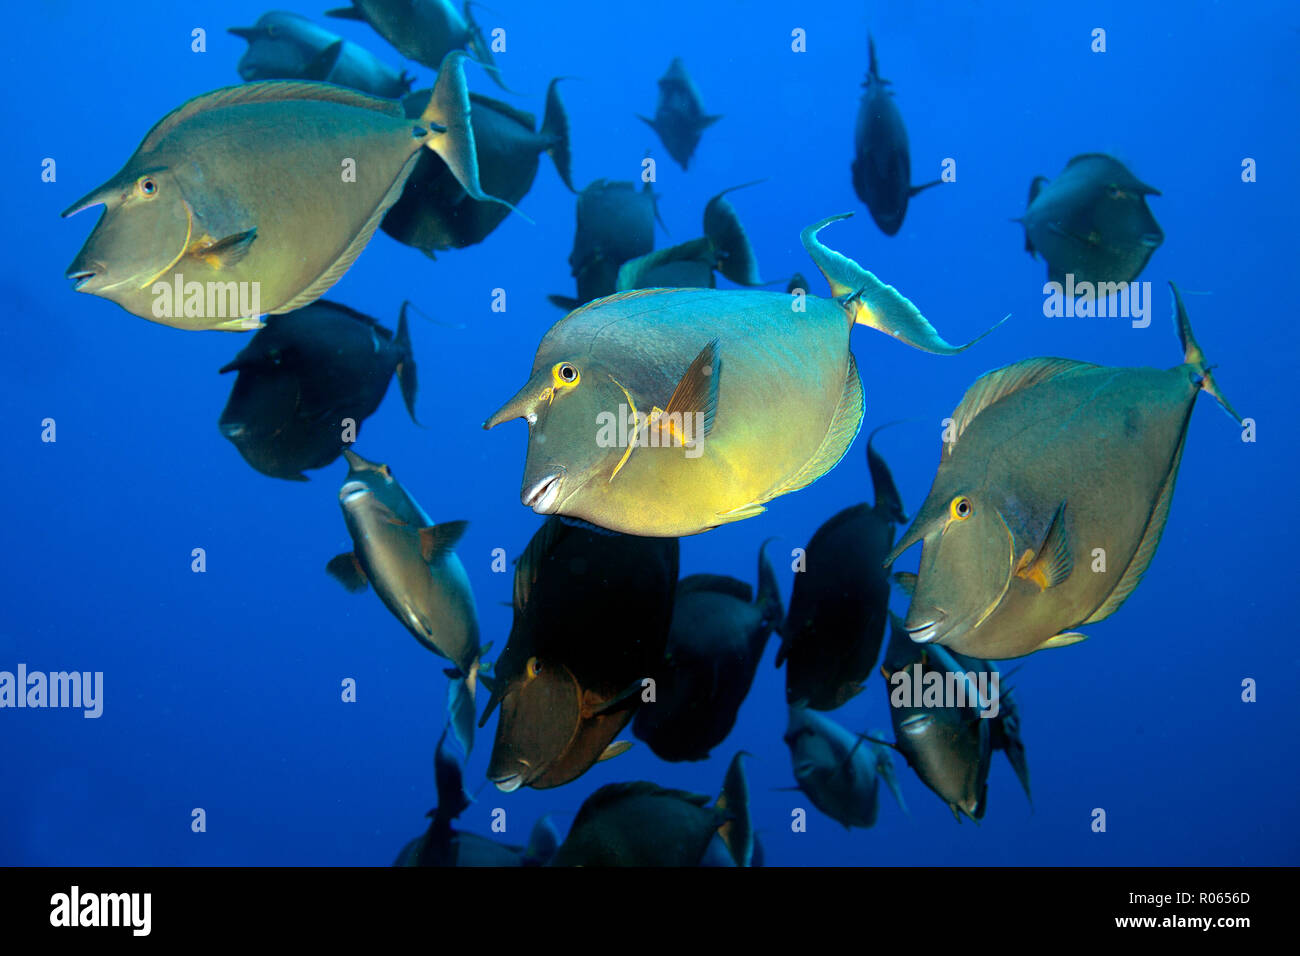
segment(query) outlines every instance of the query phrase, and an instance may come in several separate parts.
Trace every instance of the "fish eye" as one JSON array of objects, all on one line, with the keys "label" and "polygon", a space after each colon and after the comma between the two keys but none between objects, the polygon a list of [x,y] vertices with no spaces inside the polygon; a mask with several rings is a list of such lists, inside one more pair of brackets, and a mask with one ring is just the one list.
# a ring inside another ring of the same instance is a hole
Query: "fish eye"
[{"label": "fish eye", "polygon": [[1108,188],[1108,194],[1110,198],[1117,199],[1125,196],[1123,191],[1117,184],[1111,184]]},{"label": "fish eye", "polygon": [[528,678],[536,678],[543,668],[541,663],[537,657],[533,657],[528,660],[526,667],[526,671]]},{"label": "fish eye", "polygon": [[580,374],[578,369],[570,363],[566,362],[562,362],[553,367],[553,377],[556,386],[572,386],[577,384],[580,379]]},{"label": "fish eye", "polygon": [[157,194],[159,188],[156,180],[152,176],[146,175],[138,179],[136,185],[137,194],[147,197],[151,197]]},{"label": "fish eye", "polygon": [[972,516],[973,512],[973,505],[969,498],[963,496],[959,496],[953,499],[950,506],[950,514],[953,519],[960,520],[965,520]]},{"label": "fish eye", "polygon": [[382,475],[388,480],[392,480],[393,476],[390,467],[386,464],[382,464],[379,469]]}]

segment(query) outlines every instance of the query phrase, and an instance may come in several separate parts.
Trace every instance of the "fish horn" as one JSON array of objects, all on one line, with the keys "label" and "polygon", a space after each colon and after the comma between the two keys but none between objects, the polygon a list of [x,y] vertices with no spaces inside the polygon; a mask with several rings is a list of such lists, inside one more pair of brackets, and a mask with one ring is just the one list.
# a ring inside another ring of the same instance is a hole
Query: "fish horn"
[{"label": "fish horn", "polygon": [[531,423],[535,420],[537,407],[545,397],[549,387],[551,372],[549,368],[544,368],[537,371],[513,397],[484,422],[483,429],[488,430],[504,422],[517,418],[525,418]]},{"label": "fish horn", "polygon": [[851,213],[829,217],[804,229],[801,234],[801,240],[806,250],[828,282],[833,295],[852,321],[884,332],[915,348],[938,354],[955,354],[965,350],[993,330],[994,326],[975,339],[961,346],[953,346],[941,336],[910,300],[850,259],[824,245],[817,237],[821,229],[832,222],[848,218]]},{"label": "fish horn", "polygon": [[226,32],[244,39],[250,42],[259,35],[259,30],[255,27],[229,27]]},{"label": "fish horn", "polygon": [[106,204],[109,198],[116,190],[115,184],[111,181],[87,194],[74,203],[61,213],[61,218],[67,218],[87,208],[97,205]]}]

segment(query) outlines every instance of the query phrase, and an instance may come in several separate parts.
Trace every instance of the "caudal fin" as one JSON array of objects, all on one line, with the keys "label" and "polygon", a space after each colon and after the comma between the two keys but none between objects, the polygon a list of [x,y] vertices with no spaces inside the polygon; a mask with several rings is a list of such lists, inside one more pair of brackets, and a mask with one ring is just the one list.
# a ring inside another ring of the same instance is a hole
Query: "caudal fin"
[{"label": "caudal fin", "polygon": [[476,661],[468,675],[457,677],[451,680],[448,689],[447,709],[451,730],[457,741],[468,758],[473,746],[476,718],[475,705],[475,693],[478,662]]},{"label": "caudal fin", "polygon": [[554,78],[549,84],[547,94],[541,135],[550,142],[547,151],[551,158],[561,179],[571,192],[575,192],[571,179],[570,126],[567,112],[558,92],[558,84],[562,78]]},{"label": "caudal fin", "polygon": [[508,202],[488,195],[481,189],[473,129],[471,123],[471,105],[463,64],[467,57],[463,51],[452,51],[443,59],[432,94],[419,119],[431,127],[424,144],[442,158],[467,194],[475,200],[498,202],[517,212],[514,206]]},{"label": "caudal fin", "polygon": [[852,213],[829,217],[805,228],[801,234],[801,240],[806,250],[828,282],[834,297],[853,323],[862,324],[886,333],[915,348],[938,354],[955,354],[965,350],[991,332],[996,325],[966,344],[954,347],[941,336],[910,300],[850,259],[824,245],[817,237],[821,229],[833,222],[851,217]]},{"label": "caudal fin", "polygon": [[1193,335],[1189,320],[1179,290],[1171,280],[1170,285],[1174,299],[1174,318],[1179,337],[1184,350],[1184,360],[1200,378],[1199,385],[1201,389],[1213,396],[1229,415],[1240,424],[1243,420],[1222,394],[1211,372],[1211,368],[1206,362],[1204,354]]},{"label": "caudal fin", "polygon": [[411,303],[405,300],[400,308],[399,322],[394,343],[400,351],[401,357],[395,369],[404,402],[413,422],[420,425],[415,409],[417,390],[417,369],[410,340],[407,313]]}]

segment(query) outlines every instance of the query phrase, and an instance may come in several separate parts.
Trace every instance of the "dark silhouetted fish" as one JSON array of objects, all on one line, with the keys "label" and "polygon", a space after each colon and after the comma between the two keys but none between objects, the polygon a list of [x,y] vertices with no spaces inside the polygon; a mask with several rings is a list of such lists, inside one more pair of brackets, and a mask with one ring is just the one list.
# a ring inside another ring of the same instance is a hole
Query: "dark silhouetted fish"
[{"label": "dark silhouetted fish", "polygon": [[755,254],[735,209],[725,197],[726,193],[745,186],[738,186],[715,195],[706,206],[703,219],[704,237],[661,250],[627,261],[620,267],[616,284],[618,291],[652,288],[716,287],[714,272],[718,271],[735,283],[748,286],[762,285],[763,281],[759,278]]},{"label": "dark silhouetted fish", "polygon": [[553,304],[570,311],[588,302],[615,292],[619,270],[623,263],[651,252],[654,247],[654,225],[657,218],[656,196],[648,181],[639,192],[632,182],[599,179],[587,186],[577,195],[575,239],[569,259],[572,274],[577,282],[577,298],[554,295],[548,297]]},{"label": "dark silhouetted fish", "polygon": [[674,57],[665,75],[658,80],[659,98],[654,119],[638,116],[654,129],[674,160],[685,170],[700,140],[704,130],[722,118],[720,115],[705,115],[699,93],[687,72],[681,59]]},{"label": "dark silhouetted fish", "polygon": [[451,825],[470,804],[470,799],[464,790],[461,766],[446,747],[445,730],[435,752],[435,777],[439,805],[427,814],[431,822],[424,835],[406,843],[393,866],[477,867],[545,866],[553,856],[558,845],[558,838],[548,817],[542,817],[535,823],[527,848],[503,844],[476,834],[454,830]]},{"label": "dark silhouetted fish", "polygon": [[[999,686],[998,711],[996,717],[990,718],[990,743],[993,750],[1004,752],[1032,805],[1032,797],[1026,751],[1021,732],[1021,719],[1019,709],[1010,687],[1002,685],[1000,675]],[[994,662],[966,656],[953,651],[951,655],[966,672],[976,672],[999,673]]]},{"label": "dark silhouetted fish", "polygon": [[887,623],[891,578],[882,563],[894,545],[895,525],[906,522],[901,499],[885,461],[876,453],[871,443],[879,429],[867,441],[867,460],[875,491],[875,506],[862,503],[846,508],[822,524],[805,548],[803,569],[795,574],[788,615],[780,630],[782,642],[776,661],[786,665],[786,702],[819,710],[835,710],[861,691],[876,664]]},{"label": "dark silhouetted fish", "polygon": [[505,86],[493,61],[491,50],[470,11],[474,3],[466,1],[462,11],[457,11],[451,0],[352,0],[352,6],[327,11],[326,16],[366,22],[405,57],[437,70],[447,53],[467,49],[500,86]]},{"label": "dark silhouetted fish", "polygon": [[246,81],[292,79],[328,82],[385,98],[398,98],[410,89],[412,79],[405,71],[399,72],[389,67],[363,47],[345,40],[298,14],[278,11],[262,14],[254,27],[231,27],[229,32],[248,41],[249,46],[238,63],[239,76]]},{"label": "dark silhouetted fish", "polygon": [[730,763],[720,796],[715,802],[702,795],[666,788],[643,781],[602,786],[583,803],[566,838],[553,859],[554,866],[684,867],[753,865],[756,849],[740,752]]},{"label": "dark silhouetted fish", "polygon": [[448,705],[453,731],[467,754],[472,746],[475,692],[481,652],[476,607],[469,579],[453,548],[467,527],[463,520],[435,525],[395,478],[387,465],[370,462],[349,449],[343,449],[350,469],[338,497],[355,550],[331,558],[326,570],[350,591],[360,591],[370,582],[383,603],[423,646],[455,664],[455,677]]},{"label": "dark silhouetted fish", "polygon": [[874,826],[878,812],[878,780],[882,777],[900,805],[905,809],[895,776],[891,751],[888,745],[853,734],[829,718],[804,708],[790,706],[788,724],[784,739],[791,752],[793,772],[800,790],[808,796],[817,808],[847,828]]},{"label": "dark silhouetted fish", "polygon": [[1075,155],[1054,181],[1038,176],[1031,184],[1027,211],[1020,220],[1026,234],[1025,249],[1032,255],[1041,254],[1047,263],[1049,281],[1065,284],[1067,275],[1073,275],[1075,283],[1115,283],[1132,281],[1140,274],[1165,236],[1146,203],[1146,195],[1160,195],[1160,191],[1138,180],[1122,163],[1106,154]]},{"label": "dark silhouetted fish", "polygon": [[782,617],[781,600],[775,576],[763,550],[759,550],[758,601],[754,602],[750,585],[730,577],[707,574],[692,575],[678,582],[665,664],[656,672],[656,699],[640,706],[632,731],[665,761],[702,760],[731,733],[740,707],[748,693],[769,636]]},{"label": "dark silhouetted fish", "polygon": [[886,235],[895,235],[902,225],[910,198],[923,190],[941,184],[938,180],[918,186],[912,186],[908,140],[901,114],[888,87],[890,83],[879,76],[873,38],[869,37],[869,69],[865,80],[854,132],[855,153],[851,168],[854,188],[859,199],[866,204],[874,221]]},{"label": "dark silhouetted fish", "polygon": [[589,530],[552,517],[538,530],[517,563],[514,584],[514,618],[509,640],[493,668],[492,696],[480,722],[481,726],[498,703],[502,707],[487,775],[503,792],[529,785],[538,789],[558,786],[577,778],[600,760],[624,752],[630,742],[611,743],[641,705],[642,682],[656,671],[666,647],[678,569],[678,542],[671,538],[641,538]]},{"label": "dark silhouetted fish", "polygon": [[[481,186],[489,194],[515,205],[530,191],[538,170],[540,152],[550,155],[564,184],[572,191],[570,179],[569,123],[558,89],[558,80],[552,80],[548,88],[545,115],[541,132],[534,132],[536,121],[533,115],[479,94],[471,94],[471,122]],[[510,208],[497,202],[471,199],[446,163],[437,154],[422,155],[398,202],[389,210],[382,223],[383,230],[397,240],[433,256],[438,249],[461,248],[481,242],[510,214]],[[412,92],[404,101],[408,116],[419,116],[430,94],[427,90]]]},{"label": "dark silhouetted fish", "polygon": [[396,336],[374,319],[338,303],[320,300],[293,312],[271,317],[221,373],[238,372],[229,400],[219,420],[219,428],[252,467],[272,477],[305,482],[304,470],[324,467],[336,460],[349,440],[355,441],[362,422],[380,406],[395,372],[410,416],[415,420],[416,368],[409,337],[406,302],[402,306]]},{"label": "dark silhouetted fish", "polygon": [[911,581],[911,603],[905,624],[914,641],[939,644],[981,659],[1006,659],[1084,639],[1075,629],[1111,616],[1136,588],[1154,556],[1167,519],[1193,406],[1202,389],[1212,395],[1236,421],[1241,420],[1222,396],[1174,288],[1175,320],[1185,363],[1170,369],[1104,367],[1060,358],[1031,358],[985,374],[973,384],[952,416],[955,438],[945,442],[930,494],[887,561],[924,542],[918,573]]}]

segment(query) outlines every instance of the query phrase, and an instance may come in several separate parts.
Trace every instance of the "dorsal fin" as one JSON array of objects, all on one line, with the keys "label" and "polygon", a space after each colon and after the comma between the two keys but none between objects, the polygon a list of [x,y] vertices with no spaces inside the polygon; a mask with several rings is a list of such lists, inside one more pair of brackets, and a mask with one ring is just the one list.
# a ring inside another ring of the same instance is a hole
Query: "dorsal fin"
[{"label": "dorsal fin", "polygon": [[592,300],[574,311],[566,318],[571,318],[599,305],[603,305],[644,296],[655,295],[678,290],[659,288],[640,289],[617,292],[608,296]]},{"label": "dorsal fin", "polygon": [[676,593],[678,600],[683,594],[701,592],[710,592],[730,595],[746,603],[753,602],[752,587],[747,583],[728,576],[703,573],[691,575],[681,579],[678,583]]},{"label": "dorsal fin", "polygon": [[397,117],[404,115],[400,103],[330,84],[313,82],[272,80],[222,88],[196,97],[165,115],[147,134],[139,149],[144,151],[152,148],[168,133],[187,118],[203,111],[240,104],[294,100],[311,100],[333,102],[367,109]]},{"label": "dorsal fin", "polygon": [[1116,587],[1102,605],[1082,623],[1089,624],[1106,618],[1117,610],[1137,586],[1152,560],[1166,524],[1186,436],[1186,422],[1182,437],[1159,496],[1152,510],[1143,538]]},{"label": "dorsal fin", "polygon": [[1067,359],[1045,357],[1027,359],[984,374],[970,387],[952,415],[953,423],[956,430],[952,440],[944,442],[943,453],[945,459],[951,454],[957,442],[968,426],[982,411],[1015,392],[1068,373],[1096,368],[1098,366]]}]

